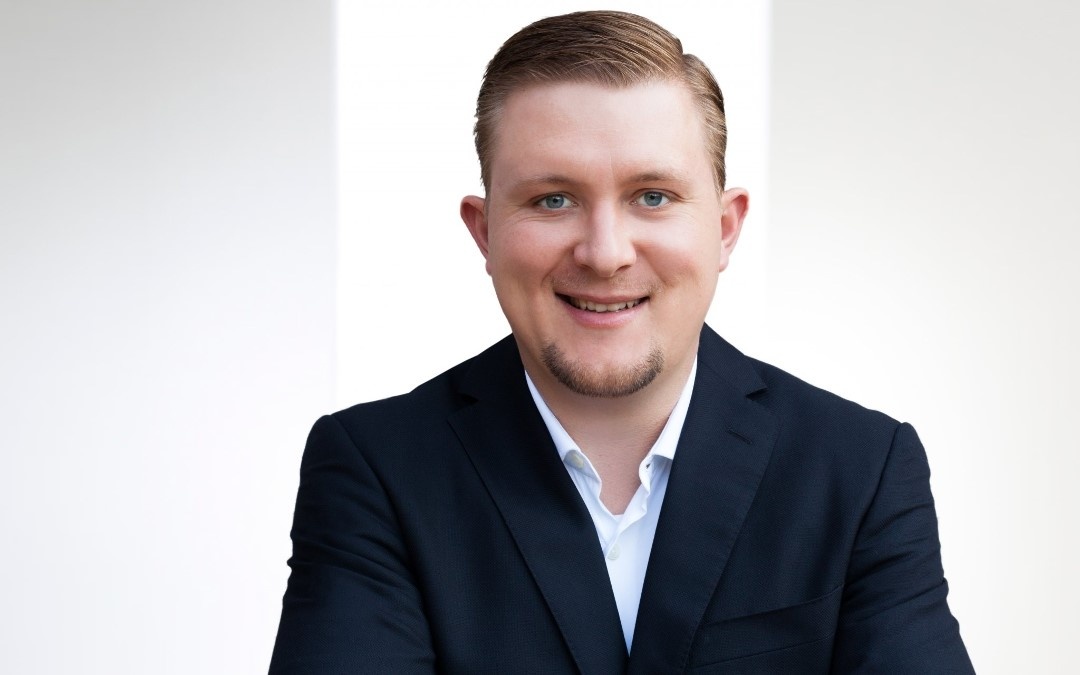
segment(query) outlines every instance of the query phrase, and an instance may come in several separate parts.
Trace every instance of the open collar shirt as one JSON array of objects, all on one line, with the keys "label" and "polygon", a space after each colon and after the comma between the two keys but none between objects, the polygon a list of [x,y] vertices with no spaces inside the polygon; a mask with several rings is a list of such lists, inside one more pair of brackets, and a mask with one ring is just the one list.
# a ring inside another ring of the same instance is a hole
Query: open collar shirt
[{"label": "open collar shirt", "polygon": [[528,387],[563,463],[592,517],[604,556],[628,651],[631,646],[643,584],[660,511],[666,491],[670,469],[685,420],[698,365],[695,360],[686,384],[661,433],[639,466],[640,485],[623,514],[612,514],[601,500],[602,480],[590,461],[554,415],[526,372]]}]

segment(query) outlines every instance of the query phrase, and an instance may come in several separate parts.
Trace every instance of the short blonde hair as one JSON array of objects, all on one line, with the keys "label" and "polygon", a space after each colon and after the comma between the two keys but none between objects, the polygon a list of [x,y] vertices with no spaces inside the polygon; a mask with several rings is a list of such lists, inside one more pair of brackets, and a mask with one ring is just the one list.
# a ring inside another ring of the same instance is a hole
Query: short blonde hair
[{"label": "short blonde hair", "polygon": [[562,82],[585,82],[614,87],[625,87],[656,80],[676,81],[685,85],[701,111],[718,189],[723,190],[725,184],[726,120],[722,93],[710,71],[699,58],[683,52],[679,39],[654,22],[635,14],[613,11],[585,11],[542,19],[523,28],[504,43],[487,66],[478,97],[474,132],[476,148],[481,167],[481,178],[486,190],[490,189],[492,151],[498,118],[509,96],[518,89],[532,85]]}]

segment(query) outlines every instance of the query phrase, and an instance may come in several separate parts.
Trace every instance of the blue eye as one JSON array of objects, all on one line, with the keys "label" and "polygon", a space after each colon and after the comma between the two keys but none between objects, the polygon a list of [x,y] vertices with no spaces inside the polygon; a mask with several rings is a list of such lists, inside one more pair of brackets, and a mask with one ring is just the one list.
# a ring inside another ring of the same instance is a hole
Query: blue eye
[{"label": "blue eye", "polygon": [[539,200],[538,204],[544,208],[552,210],[557,210],[564,209],[572,205],[572,203],[564,194],[554,194],[543,197]]},{"label": "blue eye", "polygon": [[658,207],[666,204],[669,200],[665,194],[655,191],[649,191],[641,194],[638,199],[639,202],[646,206],[653,207]]}]

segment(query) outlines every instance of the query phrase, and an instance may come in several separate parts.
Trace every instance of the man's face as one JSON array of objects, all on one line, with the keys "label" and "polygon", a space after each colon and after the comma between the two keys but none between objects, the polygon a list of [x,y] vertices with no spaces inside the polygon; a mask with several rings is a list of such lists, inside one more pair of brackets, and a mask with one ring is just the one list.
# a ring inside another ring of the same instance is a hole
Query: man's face
[{"label": "man's face", "polygon": [[721,196],[717,189],[700,115],[688,91],[680,83],[656,82],[619,89],[579,83],[540,85],[515,92],[508,99],[497,125],[487,200],[468,196],[462,203],[462,216],[483,253],[500,303],[512,329],[527,370],[543,391],[561,385],[581,395],[608,397],[631,395],[658,378],[686,378],[696,354],[698,337],[718,279],[736,242],[747,200],[744,191],[730,190]]}]

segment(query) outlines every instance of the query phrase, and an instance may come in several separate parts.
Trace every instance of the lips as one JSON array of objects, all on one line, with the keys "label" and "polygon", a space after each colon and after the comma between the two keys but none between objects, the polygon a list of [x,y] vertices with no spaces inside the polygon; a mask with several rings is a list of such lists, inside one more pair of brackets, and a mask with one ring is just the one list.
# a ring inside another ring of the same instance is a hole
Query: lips
[{"label": "lips", "polygon": [[647,299],[646,297],[612,303],[600,303],[571,296],[564,295],[560,295],[560,298],[578,309],[583,310],[600,313],[611,312],[616,312],[631,308],[636,306]]}]

